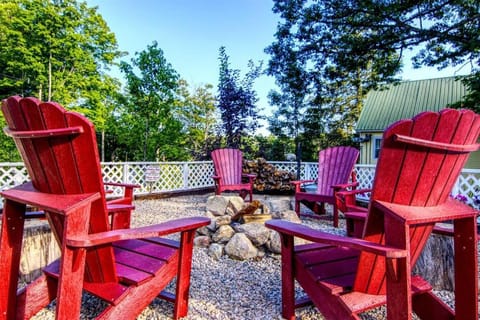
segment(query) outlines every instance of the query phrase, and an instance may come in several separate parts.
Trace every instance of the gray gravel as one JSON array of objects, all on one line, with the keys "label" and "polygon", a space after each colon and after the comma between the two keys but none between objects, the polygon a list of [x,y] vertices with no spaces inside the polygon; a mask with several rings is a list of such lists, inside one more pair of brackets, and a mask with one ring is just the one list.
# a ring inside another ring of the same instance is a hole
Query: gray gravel
[{"label": "gray gravel", "polygon": [[[237,261],[224,257],[217,261],[212,259],[204,248],[194,248],[188,316],[184,319],[281,319],[281,306],[280,287],[280,255],[268,255],[258,261]],[[154,200],[139,200],[135,202],[136,208],[133,218],[133,226],[148,225],[180,217],[203,215],[205,211],[205,205],[208,195],[193,195]],[[156,298],[144,312],[137,319],[171,319],[173,309],[172,304]],[[82,311],[82,319],[92,319],[104,306],[103,302],[85,293],[83,298]],[[297,319],[324,319],[314,306],[296,310]],[[362,315],[364,320],[384,319],[385,315],[383,307]],[[54,319],[54,304],[40,312],[34,319]],[[304,220],[307,224],[341,234],[344,228],[337,229],[321,223]],[[451,303],[453,295],[449,292],[441,292],[445,300]],[[300,288],[297,288],[299,295],[303,294]]]}]

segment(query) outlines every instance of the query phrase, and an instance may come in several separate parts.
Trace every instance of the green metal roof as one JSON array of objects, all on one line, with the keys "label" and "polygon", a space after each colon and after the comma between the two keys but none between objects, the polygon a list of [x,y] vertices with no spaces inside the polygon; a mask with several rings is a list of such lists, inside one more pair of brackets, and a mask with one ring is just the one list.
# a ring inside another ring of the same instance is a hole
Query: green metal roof
[{"label": "green metal roof", "polygon": [[455,102],[461,101],[467,92],[467,90],[460,80],[455,81],[456,77],[448,77],[432,79],[401,82],[395,85],[390,85],[387,89],[376,91],[372,91],[368,93],[356,127],[356,132],[375,132],[382,131],[390,124],[401,119],[410,118],[423,111],[438,111]]}]

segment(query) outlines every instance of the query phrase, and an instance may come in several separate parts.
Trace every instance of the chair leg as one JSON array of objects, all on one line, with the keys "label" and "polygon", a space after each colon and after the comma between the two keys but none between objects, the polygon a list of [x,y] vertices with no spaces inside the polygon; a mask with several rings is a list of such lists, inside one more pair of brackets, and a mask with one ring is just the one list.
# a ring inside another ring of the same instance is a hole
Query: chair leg
[{"label": "chair leg", "polygon": [[178,319],[187,316],[188,310],[188,306],[190,282],[191,267],[192,263],[193,241],[195,231],[188,231],[186,232],[182,232],[181,236],[180,245],[177,280],[176,285],[176,298],[174,306],[174,314],[173,318]]},{"label": "chair leg", "polygon": [[338,228],[339,216],[338,209],[335,203],[333,205],[333,226],[336,228]]},{"label": "chair leg", "polygon": [[294,249],[294,241],[293,236],[289,236],[281,234],[282,240],[281,262],[282,270],[281,274],[282,280],[282,315],[284,319],[291,320],[295,320],[295,302],[294,279],[293,253]]},{"label": "chair leg", "polygon": [[0,282],[0,315],[6,319],[15,319],[16,315],[16,305],[17,285],[23,235],[25,205],[21,205],[12,201],[7,200],[4,205],[1,228],[0,239],[0,274],[2,278]]},{"label": "chair leg", "polygon": [[[406,320],[412,320],[411,278],[410,257],[408,254],[407,257],[395,259],[390,258],[386,258],[387,298],[387,319]],[[408,226],[390,216],[385,215],[385,244],[397,248],[407,248],[408,243],[410,243],[410,230]]]},{"label": "chair leg", "polygon": [[85,270],[87,252],[85,248],[75,248],[67,247],[65,239],[71,237],[88,235],[90,212],[90,203],[78,208],[65,217],[64,226],[64,240],[61,248],[60,269],[58,281],[56,315],[56,319],[78,319],[80,315],[82,292]]},{"label": "chair leg", "polygon": [[295,212],[298,214],[296,215],[300,217],[300,201],[296,199],[295,200]]},{"label": "chair leg", "polygon": [[456,319],[478,319],[478,254],[478,247],[476,217],[454,220],[454,249],[455,255],[454,259],[455,267],[455,309]]}]

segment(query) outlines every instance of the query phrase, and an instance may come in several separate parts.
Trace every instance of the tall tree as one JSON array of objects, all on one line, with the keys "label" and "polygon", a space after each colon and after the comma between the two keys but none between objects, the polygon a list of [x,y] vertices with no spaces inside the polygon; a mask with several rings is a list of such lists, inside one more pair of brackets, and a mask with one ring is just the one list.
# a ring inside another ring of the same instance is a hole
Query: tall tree
[{"label": "tall tree", "polygon": [[[86,3],[73,0],[56,1],[50,0],[0,0],[0,72],[0,99],[12,95],[35,96],[43,100],[53,100],[87,114],[101,131],[106,131],[105,123],[110,114],[109,99],[119,89],[119,83],[107,74],[109,68],[122,54],[118,49],[115,36],[95,8],[88,7]],[[3,145],[11,143],[8,139]]]},{"label": "tall tree", "polygon": [[105,73],[118,57],[122,55],[118,48],[115,36],[95,8],[88,7],[86,3],[73,0],[56,1],[34,0],[1,0],[0,5],[0,43],[1,48],[0,55],[0,95],[5,96],[14,94],[33,95],[43,100],[54,100],[68,106],[77,104],[80,99],[84,100],[105,88],[102,84],[107,77]]},{"label": "tall tree", "polygon": [[179,76],[164,56],[163,52],[158,46],[156,41],[145,50],[136,53],[130,64],[122,61],[120,67],[122,71],[126,76],[127,84],[127,101],[124,109],[118,110],[122,115],[120,126],[123,133],[121,139],[129,148],[130,157],[136,160],[150,161],[157,160],[179,160],[186,156],[187,152],[185,146],[185,134],[182,130],[182,123],[178,120],[175,102],[177,95]]},{"label": "tall tree", "polygon": [[334,12],[335,1],[275,0],[273,10],[281,19],[275,35],[276,39],[265,51],[271,55],[267,71],[270,75],[274,75],[281,92],[271,95],[273,104],[278,106],[278,115],[270,126],[289,129],[288,125],[278,122],[282,114],[285,119],[294,119],[294,125],[288,133],[296,135],[297,144],[303,139],[306,145],[316,144],[316,150],[319,146],[348,143],[348,136],[353,133],[355,122],[360,112],[363,98],[370,89],[384,83],[395,81],[393,75],[399,70],[400,62],[395,50],[380,52],[373,50],[358,51],[356,46],[362,46],[359,40],[366,31],[359,27],[355,29],[345,25],[339,26],[331,16]]},{"label": "tall tree", "polygon": [[218,89],[218,107],[222,122],[223,131],[226,138],[226,143],[228,147],[238,148],[242,146],[242,137],[252,135],[258,127],[258,121],[260,118],[256,104],[258,100],[256,93],[253,87],[254,82],[260,74],[262,64],[255,66],[251,59],[248,63],[248,71],[242,79],[240,76],[240,70],[230,68],[229,57],[226,53],[225,47],[221,46],[219,50],[220,67]]},{"label": "tall tree", "polygon": [[216,98],[212,92],[213,86],[210,84],[206,84],[189,89],[188,83],[184,80],[179,80],[179,100],[177,101],[180,118],[186,133],[186,140],[193,160],[205,160],[209,159],[209,151],[212,150],[218,136],[215,134],[218,121],[216,105]]}]

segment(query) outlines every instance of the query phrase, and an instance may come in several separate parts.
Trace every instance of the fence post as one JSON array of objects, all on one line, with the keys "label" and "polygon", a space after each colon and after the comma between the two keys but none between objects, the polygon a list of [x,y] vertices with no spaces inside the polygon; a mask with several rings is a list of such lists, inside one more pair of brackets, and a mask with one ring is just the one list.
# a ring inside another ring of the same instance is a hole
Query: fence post
[{"label": "fence post", "polygon": [[189,168],[188,163],[184,163],[182,167],[183,167],[183,185],[184,189],[186,189],[188,188],[189,178]]},{"label": "fence post", "polygon": [[124,183],[128,184],[129,182],[128,173],[129,165],[127,163],[123,163],[123,183]]}]

